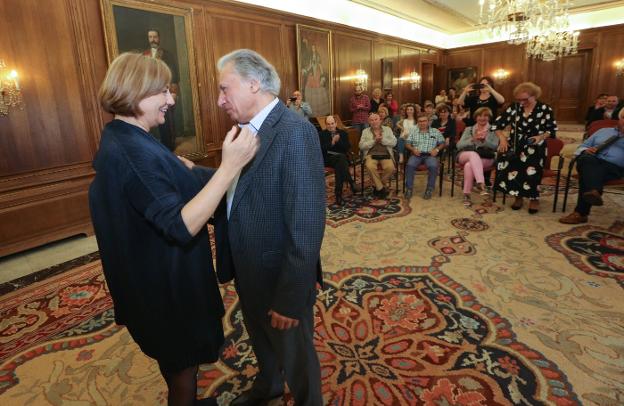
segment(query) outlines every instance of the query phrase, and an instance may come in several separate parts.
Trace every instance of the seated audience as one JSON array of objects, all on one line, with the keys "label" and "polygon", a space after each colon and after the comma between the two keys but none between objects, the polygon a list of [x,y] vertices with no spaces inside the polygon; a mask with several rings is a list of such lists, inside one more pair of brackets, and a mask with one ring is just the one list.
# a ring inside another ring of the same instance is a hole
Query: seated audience
[{"label": "seated audience", "polygon": [[312,115],[312,110],[310,106],[307,102],[304,102],[302,98],[302,94],[299,90],[295,90],[292,94],[292,96],[287,100],[286,104],[288,108],[304,118],[309,119]]},{"label": "seated audience", "polygon": [[456,124],[455,120],[451,118],[450,109],[448,105],[443,103],[437,104],[436,111],[438,118],[433,121],[431,127],[438,129],[442,133],[447,145],[454,145],[456,134]]},{"label": "seated audience", "polygon": [[465,122],[469,114],[469,111],[464,108],[464,106],[456,103],[452,105],[452,118],[455,120],[461,120]]},{"label": "seated audience", "polygon": [[380,105],[384,103],[385,102],[383,98],[380,96],[382,96],[382,92],[380,88],[375,88],[372,92],[370,102],[370,112],[377,112]]},{"label": "seated audience", "polygon": [[457,101],[458,97],[454,88],[450,88],[447,93],[448,93],[448,97],[447,95],[448,100],[447,103],[452,105],[457,104]]},{"label": "seated audience", "polygon": [[385,101],[384,105],[388,108],[390,117],[394,118],[398,113],[399,107],[397,102],[393,97],[393,93],[389,91],[385,93]]},{"label": "seated audience", "polygon": [[441,103],[447,103],[449,100],[445,89],[441,89],[438,95],[436,95],[434,101],[436,106],[437,105]]},{"label": "seated audience", "polygon": [[397,123],[395,127],[396,133],[398,133],[397,150],[399,153],[401,164],[403,161],[403,156],[405,140],[409,133],[410,128],[416,125],[415,117],[417,113],[416,112],[416,105],[409,103],[402,105],[402,117]]},{"label": "seated audience", "polygon": [[[381,198],[385,198],[389,192],[384,186],[391,177],[395,169],[393,153],[393,147],[397,144],[397,139],[389,128],[381,125],[381,119],[377,113],[371,113],[369,117],[369,128],[364,129],[359,144],[360,150],[365,158],[365,165],[374,183],[375,187],[374,195]],[[382,176],[380,177],[377,169],[380,163],[382,167]]]},{"label": "seated audience", "polygon": [[433,103],[431,101],[427,100],[424,104],[424,112],[427,116],[429,118],[430,122],[431,123],[438,118],[436,114],[435,113],[435,107]]},{"label": "seated audience", "polygon": [[356,193],[356,187],[349,171],[349,164],[347,156],[350,149],[350,143],[346,131],[337,128],[337,124],[335,118],[330,115],[325,118],[326,129],[319,132],[320,142],[325,166],[334,168],[335,172],[335,198],[336,204],[343,205],[342,192],[345,179],[349,184],[353,193]]},{"label": "seated audience", "polygon": [[494,84],[492,79],[486,76],[481,78],[477,84],[471,84],[465,87],[459,97],[458,102],[459,104],[463,104],[465,108],[469,110],[469,114],[464,120],[467,126],[471,126],[474,125],[474,112],[481,107],[488,107],[492,112],[493,117],[497,117],[498,107],[506,102],[505,101],[504,97],[493,88]]},{"label": "seated audience", "polygon": [[617,120],[618,115],[619,111],[622,107],[619,103],[618,96],[614,95],[609,95],[606,100],[604,106],[594,110],[589,116],[587,122],[588,127],[592,122],[600,120]]},{"label": "seated audience", "polygon": [[482,107],[475,111],[475,125],[465,129],[461,138],[457,145],[458,154],[457,158],[458,164],[463,165],[464,179],[463,191],[464,195],[464,206],[471,206],[471,192],[475,178],[477,183],[477,191],[482,195],[488,195],[489,193],[486,188],[484,172],[492,168],[494,164],[496,151],[499,141],[495,132],[491,129],[490,122],[492,118],[492,113],[490,109],[486,107]]},{"label": "seated audience", "polygon": [[390,128],[393,132],[394,134],[394,122],[392,118],[388,116],[388,111],[387,107],[383,106],[379,106],[378,113],[382,122],[382,126],[385,126]]},{"label": "seated audience", "polygon": [[430,127],[428,118],[425,112],[418,115],[417,126],[411,128],[405,144],[406,149],[410,155],[407,162],[406,173],[406,187],[405,196],[407,200],[411,199],[413,186],[414,174],[415,170],[422,164],[426,165],[428,172],[428,177],[426,189],[423,196],[424,199],[430,199],[434,188],[439,166],[439,161],[437,157],[440,152],[445,146],[445,142],[441,133],[436,129]]},{"label": "seated audience", "polygon": [[559,219],[560,223],[571,224],[586,223],[592,206],[603,206],[602,193],[604,184],[610,180],[624,178],[624,109],[620,109],[617,127],[600,129],[579,146],[575,153],[578,157],[576,165],[579,177],[579,190],[577,204],[572,213]]},{"label": "seated audience", "polygon": [[590,119],[594,116],[596,110],[603,108],[606,104],[607,98],[608,98],[608,94],[604,93],[600,93],[595,100],[593,105],[589,107],[585,118],[586,125],[586,129],[588,128],[590,123]]},{"label": "seated audience", "polygon": [[350,111],[352,112],[352,116],[351,125],[357,128],[361,134],[364,128],[368,127],[368,117],[369,111],[371,106],[370,101],[368,96],[362,93],[362,86],[358,84],[355,86],[354,93],[350,99]]}]

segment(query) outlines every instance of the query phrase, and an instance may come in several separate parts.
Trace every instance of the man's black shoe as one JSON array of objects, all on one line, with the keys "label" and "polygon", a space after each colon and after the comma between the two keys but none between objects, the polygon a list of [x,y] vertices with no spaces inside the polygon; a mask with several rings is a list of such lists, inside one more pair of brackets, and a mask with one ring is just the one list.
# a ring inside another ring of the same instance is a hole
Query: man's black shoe
[{"label": "man's black shoe", "polygon": [[284,394],[280,394],[270,398],[261,397],[257,394],[251,390],[243,392],[230,403],[230,406],[264,406],[273,400],[281,398]]}]

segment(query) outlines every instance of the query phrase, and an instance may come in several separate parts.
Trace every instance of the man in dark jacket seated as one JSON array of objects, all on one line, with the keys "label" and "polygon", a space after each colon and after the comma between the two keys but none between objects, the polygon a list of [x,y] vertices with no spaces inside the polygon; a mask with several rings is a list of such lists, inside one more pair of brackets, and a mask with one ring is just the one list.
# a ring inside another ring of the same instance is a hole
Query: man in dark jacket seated
[{"label": "man in dark jacket seated", "polygon": [[343,129],[338,129],[335,118],[332,115],[325,117],[326,129],[319,132],[320,142],[325,166],[330,167],[335,169],[335,194],[336,204],[341,205],[343,204],[342,194],[343,184],[346,179],[348,181],[353,193],[356,193],[356,187],[349,171],[347,155],[350,149],[350,144],[347,133]]},{"label": "man in dark jacket seated", "polygon": [[587,128],[593,121],[604,120],[618,120],[618,114],[622,107],[619,103],[618,96],[614,95],[609,95],[606,99],[605,105],[603,107],[595,109],[591,113],[588,113],[587,122]]}]

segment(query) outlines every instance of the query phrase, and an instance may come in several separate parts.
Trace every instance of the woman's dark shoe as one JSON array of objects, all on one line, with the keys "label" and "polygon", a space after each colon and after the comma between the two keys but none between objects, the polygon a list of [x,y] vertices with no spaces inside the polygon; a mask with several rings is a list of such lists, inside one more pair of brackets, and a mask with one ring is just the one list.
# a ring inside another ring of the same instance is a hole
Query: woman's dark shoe
[{"label": "woman's dark shoe", "polygon": [[529,206],[528,210],[529,214],[536,214],[539,210],[539,200],[530,200],[529,202]]},{"label": "woman's dark shoe", "polygon": [[523,204],[523,198],[521,197],[516,197],[514,202],[511,207],[514,210],[519,210],[522,208]]}]

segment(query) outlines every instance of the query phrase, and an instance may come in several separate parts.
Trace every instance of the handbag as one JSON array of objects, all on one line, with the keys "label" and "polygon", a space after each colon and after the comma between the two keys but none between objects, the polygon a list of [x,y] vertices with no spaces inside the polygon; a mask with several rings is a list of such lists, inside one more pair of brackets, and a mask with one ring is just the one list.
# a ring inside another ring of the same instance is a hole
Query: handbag
[{"label": "handbag", "polygon": [[476,151],[481,158],[486,159],[494,159],[496,155],[496,151],[490,148],[486,147],[479,147],[475,149],[477,150]]}]

